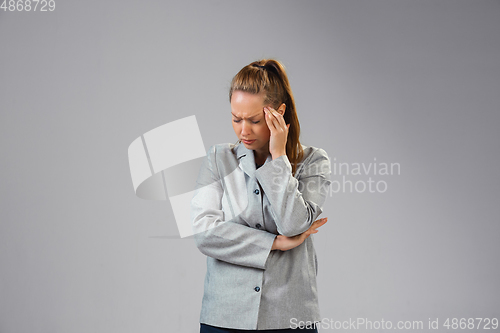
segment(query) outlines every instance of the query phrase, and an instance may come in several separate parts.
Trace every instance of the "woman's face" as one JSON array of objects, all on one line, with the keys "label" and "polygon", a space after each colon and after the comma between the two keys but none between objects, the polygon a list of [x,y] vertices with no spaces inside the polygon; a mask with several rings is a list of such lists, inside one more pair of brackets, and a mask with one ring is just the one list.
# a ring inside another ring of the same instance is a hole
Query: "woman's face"
[{"label": "woman's face", "polygon": [[263,151],[268,151],[269,149],[270,131],[265,120],[264,104],[265,93],[256,94],[240,91],[234,91],[231,98],[231,108],[233,128],[237,136],[248,149]]}]

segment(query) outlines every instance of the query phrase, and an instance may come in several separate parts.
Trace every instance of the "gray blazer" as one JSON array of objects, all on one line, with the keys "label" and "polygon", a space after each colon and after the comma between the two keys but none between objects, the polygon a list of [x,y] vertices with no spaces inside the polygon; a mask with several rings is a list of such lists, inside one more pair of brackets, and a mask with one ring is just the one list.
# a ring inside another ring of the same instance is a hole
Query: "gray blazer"
[{"label": "gray blazer", "polygon": [[299,246],[288,251],[270,250],[276,235],[294,236],[306,231],[321,213],[330,185],[330,161],[325,151],[319,148],[304,145],[304,158],[297,166],[295,177],[291,174],[291,165],[286,155],[273,160],[270,155],[264,165],[256,169],[253,150],[249,150],[242,144],[219,144],[211,146],[200,170],[194,195],[191,202],[191,218],[197,246],[207,257],[207,271],[205,279],[200,322],[215,326],[238,329],[284,329],[299,321],[319,321],[320,317],[316,285],[317,263],[312,236]]}]

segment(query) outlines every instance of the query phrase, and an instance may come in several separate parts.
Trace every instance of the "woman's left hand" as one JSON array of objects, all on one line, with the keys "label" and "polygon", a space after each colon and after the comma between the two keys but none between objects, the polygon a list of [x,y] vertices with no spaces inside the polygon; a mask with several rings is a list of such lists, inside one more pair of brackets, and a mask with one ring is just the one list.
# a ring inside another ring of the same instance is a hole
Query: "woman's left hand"
[{"label": "woman's left hand", "polygon": [[277,250],[286,251],[294,248],[302,244],[310,235],[318,232],[317,228],[321,227],[323,225],[327,222],[328,218],[323,218],[313,222],[309,229],[301,234],[292,237],[288,237],[281,235],[276,236],[272,246],[271,250]]},{"label": "woman's left hand", "polygon": [[269,149],[273,159],[286,154],[286,144],[288,135],[288,131],[290,124],[286,124],[284,119],[282,115],[271,107],[265,107],[264,109],[266,122],[270,130],[271,134],[269,146]]}]

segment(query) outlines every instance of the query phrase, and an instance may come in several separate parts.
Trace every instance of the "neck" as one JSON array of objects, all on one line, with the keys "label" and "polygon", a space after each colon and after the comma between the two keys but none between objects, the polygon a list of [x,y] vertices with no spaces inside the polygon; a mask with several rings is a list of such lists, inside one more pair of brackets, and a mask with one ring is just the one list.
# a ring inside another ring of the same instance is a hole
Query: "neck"
[{"label": "neck", "polygon": [[254,150],[254,154],[255,162],[260,165],[264,164],[266,160],[270,153],[268,149],[264,150]]}]

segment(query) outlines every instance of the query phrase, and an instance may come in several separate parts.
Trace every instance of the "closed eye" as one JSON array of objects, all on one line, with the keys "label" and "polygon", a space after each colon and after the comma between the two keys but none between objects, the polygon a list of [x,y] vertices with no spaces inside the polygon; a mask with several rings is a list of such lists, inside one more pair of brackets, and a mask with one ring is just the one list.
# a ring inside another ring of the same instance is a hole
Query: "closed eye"
[{"label": "closed eye", "polygon": [[252,121],[253,124],[256,124],[260,122],[261,121],[254,121],[256,122]]},{"label": "closed eye", "polygon": [[[238,123],[242,120],[241,119],[239,120],[233,119],[233,122]],[[260,122],[260,120],[258,121],[252,121],[253,124],[256,124]]]}]

